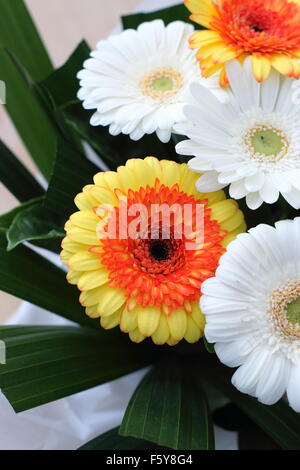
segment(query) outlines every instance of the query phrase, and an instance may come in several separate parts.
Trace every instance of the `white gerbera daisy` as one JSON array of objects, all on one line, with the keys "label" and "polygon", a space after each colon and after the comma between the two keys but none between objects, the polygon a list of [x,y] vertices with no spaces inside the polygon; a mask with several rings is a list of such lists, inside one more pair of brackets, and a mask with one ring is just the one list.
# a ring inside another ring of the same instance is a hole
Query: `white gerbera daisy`
[{"label": "white gerbera daisy", "polygon": [[92,125],[110,126],[109,130],[112,135],[125,134],[130,135],[131,139],[138,140],[146,134],[151,134],[155,132],[162,142],[169,142],[174,123],[179,123],[186,120],[183,113],[183,109],[191,82],[195,80],[201,81],[214,89],[218,86],[215,78],[208,81],[200,77],[195,52],[189,49],[188,40],[194,29],[192,25],[177,20],[166,27],[161,19],[141,24],[137,30],[126,30],[120,34],[98,43],[96,50],[91,53],[91,58],[84,63],[84,68],[78,75],[81,87],[78,96],[83,102],[85,109],[97,109],[91,120]]},{"label": "white gerbera daisy", "polygon": [[239,367],[232,379],[233,384],[242,392],[258,398],[262,403],[270,405],[276,403],[286,391],[290,405],[300,413],[300,217],[293,220],[280,221],[276,224],[276,228],[262,224],[244,234],[238,236],[229,246],[226,253],[220,258],[220,265],[216,272],[216,277],[206,280],[202,286],[201,308],[206,317],[206,325],[205,334],[209,342],[216,343],[215,350],[220,360],[230,367]]},{"label": "white gerbera daisy", "polygon": [[192,93],[198,104],[186,106],[184,111],[190,123],[177,126],[176,131],[185,135],[191,139],[176,145],[179,154],[196,156],[189,163],[190,168],[196,172],[207,172],[199,181],[197,187],[200,192],[209,192],[230,185],[230,196],[236,199],[246,198],[247,205],[252,209],[257,209],[264,202],[271,204],[277,202],[280,192],[288,203],[296,209],[300,208],[300,107],[295,98],[294,79],[281,77],[279,73],[272,72],[269,79],[263,83],[258,83],[253,77],[250,59],[246,59],[243,67],[236,61],[230,62],[226,68],[233,95],[227,104],[221,104],[210,91],[196,84],[191,85]]}]

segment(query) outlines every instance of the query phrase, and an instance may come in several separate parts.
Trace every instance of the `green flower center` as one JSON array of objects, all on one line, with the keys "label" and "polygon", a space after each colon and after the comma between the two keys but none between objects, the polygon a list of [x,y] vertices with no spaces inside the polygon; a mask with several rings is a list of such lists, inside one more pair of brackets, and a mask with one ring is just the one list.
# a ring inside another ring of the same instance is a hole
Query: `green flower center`
[{"label": "green flower center", "polygon": [[248,153],[254,159],[264,163],[274,163],[282,159],[287,154],[289,146],[288,140],[286,134],[282,131],[275,128],[269,125],[258,125],[247,132],[245,136],[245,143]]},{"label": "green flower center", "polygon": [[295,300],[291,302],[287,305],[287,309],[286,314],[289,321],[291,323],[294,325],[300,325],[300,297]]},{"label": "green flower center", "polygon": [[284,144],[281,136],[277,134],[274,130],[270,130],[263,131],[257,131],[251,138],[251,142],[255,152],[261,154],[268,156],[272,155],[276,155],[282,151]]},{"label": "green flower center", "polygon": [[174,85],[173,79],[170,77],[163,77],[155,79],[154,79],[151,85],[153,89],[155,91],[164,93],[173,89]]},{"label": "green flower center", "polygon": [[162,68],[151,73],[145,76],[141,82],[141,87],[143,94],[155,100],[165,100],[175,95],[179,92],[183,85],[183,79],[182,75],[175,70],[171,68]]}]

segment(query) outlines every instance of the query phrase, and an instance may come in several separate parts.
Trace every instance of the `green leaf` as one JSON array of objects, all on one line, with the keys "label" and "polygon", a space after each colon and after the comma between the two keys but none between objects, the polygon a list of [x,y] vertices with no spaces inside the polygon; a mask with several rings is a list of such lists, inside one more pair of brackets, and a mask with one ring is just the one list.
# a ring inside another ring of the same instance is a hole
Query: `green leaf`
[{"label": "green leaf", "polygon": [[8,246],[8,251],[12,250],[22,243],[26,241],[46,240],[56,238],[62,238],[65,234],[63,227],[60,223],[57,215],[48,210],[45,209],[44,204],[44,197],[41,200],[37,200],[33,203],[19,211],[9,228],[7,232]]},{"label": "green leaf", "polygon": [[67,219],[69,215],[76,211],[74,200],[75,196],[82,191],[82,187],[93,183],[93,176],[100,171],[96,166],[92,163],[80,152],[62,140],[59,140],[53,174],[51,179],[46,197],[45,204],[46,208]]},{"label": "green leaf", "polygon": [[40,198],[31,199],[28,201],[21,204],[15,208],[8,212],[0,216],[0,228],[8,230],[14,220],[18,214],[22,212],[26,209],[37,204],[38,202],[43,201],[43,197],[38,197]]},{"label": "green leaf", "polygon": [[[44,77],[50,74],[53,69],[51,62],[37,30],[25,5],[22,0],[0,0],[0,42],[1,46],[12,50],[16,56],[22,59],[22,64],[28,71],[34,80],[40,80]],[[9,83],[10,87],[13,85]]]},{"label": "green leaf", "polygon": [[77,102],[77,95],[79,88],[79,80],[77,77],[78,72],[83,68],[84,61],[89,58],[90,48],[86,42],[82,41],[77,47],[63,66],[56,70],[39,84],[39,85],[48,90],[57,107],[61,107],[73,101]]},{"label": "green leaf", "polygon": [[0,289],[6,292],[73,321],[83,325],[97,328],[99,324],[87,317],[83,308],[79,303],[79,294],[76,288],[68,284],[65,277],[67,275],[62,270],[55,266],[46,259],[24,246],[19,246],[11,252],[6,252],[7,243],[6,232],[0,228]]},{"label": "green leaf", "polygon": [[5,342],[7,364],[0,367],[0,387],[16,412],[21,412],[110,381],[139,369],[151,362],[151,354],[139,354],[137,346],[122,337],[115,337],[102,330],[97,331],[75,327],[33,327],[0,327],[0,338]]},{"label": "green leaf", "polygon": [[190,23],[195,24],[189,19],[191,14],[189,10],[182,4],[159,10],[149,13],[140,13],[131,15],[123,16],[122,21],[124,29],[132,28],[135,29],[142,23],[146,21],[151,21],[157,19],[162,19],[166,25],[174,21],[179,20]]},{"label": "green leaf", "polygon": [[241,393],[235,389],[231,383],[229,371],[223,367],[216,363],[212,363],[206,359],[206,364],[198,364],[203,376],[208,379],[224,393],[252,420],[278,444],[282,448],[288,450],[295,450],[300,448],[300,418],[298,414],[294,412],[291,408],[282,401],[272,406],[267,406],[260,403],[255,399]]},{"label": "green leaf", "polygon": [[119,428],[116,428],[96,438],[86,444],[77,450],[87,451],[88,450],[127,450],[125,451],[134,450],[155,450],[160,448],[154,444],[146,441],[129,437],[124,437],[119,435],[118,432]]},{"label": "green leaf", "polygon": [[211,354],[215,354],[215,351],[214,344],[208,342],[204,336],[203,340],[204,338],[204,344],[207,351],[208,352]]},{"label": "green leaf", "polygon": [[[54,154],[55,154],[55,135],[52,127],[47,117],[41,108],[30,86],[27,75],[21,65],[12,53],[2,48],[0,51],[0,79],[4,81],[7,85],[6,108],[29,152],[31,156],[45,177],[49,178],[52,170]],[[38,64],[38,56],[35,59]],[[27,40],[23,42],[28,44]],[[4,1],[6,4],[10,2]]]},{"label": "green leaf", "polygon": [[205,395],[189,369],[177,364],[167,363],[158,366],[149,373],[141,383],[134,394],[130,402],[120,429],[120,434],[124,436],[130,436],[153,442],[161,446],[179,450],[206,450],[214,448],[214,441],[213,428]]},{"label": "green leaf", "polygon": [[45,193],[43,189],[31,174],[21,163],[5,145],[0,139],[0,180],[6,187],[20,202],[24,202],[42,195]]}]

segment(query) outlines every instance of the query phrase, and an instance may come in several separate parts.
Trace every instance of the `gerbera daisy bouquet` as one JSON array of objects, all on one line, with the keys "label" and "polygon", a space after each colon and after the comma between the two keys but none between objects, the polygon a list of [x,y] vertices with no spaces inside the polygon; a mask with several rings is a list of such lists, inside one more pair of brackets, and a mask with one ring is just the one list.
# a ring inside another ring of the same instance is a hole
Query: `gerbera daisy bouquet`
[{"label": "gerbera daisy bouquet", "polygon": [[189,0],[172,7],[147,14],[136,14],[122,17],[123,31],[100,41],[92,51],[84,40],[61,68],[54,70],[45,48],[22,0],[1,0],[0,77],[6,88],[6,108],[41,175],[37,181],[4,144],[0,143],[0,180],[21,204],[0,217],[0,289],[71,321],[67,326],[0,326],[0,388],[17,414],[98,386],[143,369],[143,376],[118,427],[83,445],[82,449],[190,451],[215,449],[215,431],[221,428],[234,432],[240,449],[300,449],[300,86],[300,4],[299,0]]}]

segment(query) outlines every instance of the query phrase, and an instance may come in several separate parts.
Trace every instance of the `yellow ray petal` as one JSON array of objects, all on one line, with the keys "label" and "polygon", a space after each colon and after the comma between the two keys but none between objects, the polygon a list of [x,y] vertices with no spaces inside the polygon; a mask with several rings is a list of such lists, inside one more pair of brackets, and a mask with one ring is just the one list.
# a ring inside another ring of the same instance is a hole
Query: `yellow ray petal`
[{"label": "yellow ray petal", "polygon": [[140,343],[144,341],[145,339],[145,338],[141,333],[138,328],[136,330],[129,332],[129,336],[132,342],[136,343]]},{"label": "yellow ray petal", "polygon": [[89,251],[81,251],[72,256],[69,261],[69,267],[73,270],[81,271],[82,272],[89,271],[93,271],[98,269],[101,267],[101,263],[99,257],[99,256],[93,254],[88,252]]},{"label": "yellow ray petal", "polygon": [[97,223],[99,222],[99,218],[96,216],[94,212],[84,210],[86,211],[82,211],[74,213],[70,218],[71,222],[77,227],[96,232]]},{"label": "yellow ray petal", "polygon": [[159,324],[160,317],[162,314],[160,309],[156,307],[146,307],[148,308],[137,307],[138,323],[138,327],[140,331],[143,336],[148,337],[152,336],[155,331],[156,331]]},{"label": "yellow ray petal", "polygon": [[92,271],[84,273],[85,274],[80,273],[80,278],[78,281],[78,288],[81,290],[91,290],[101,286],[109,282],[109,275],[108,271],[104,268],[101,269],[97,269],[96,271]]},{"label": "yellow ray petal", "polygon": [[173,311],[171,315],[167,318],[171,336],[176,340],[179,341],[183,338],[186,332],[187,324],[187,315],[184,309],[180,308],[174,311]]},{"label": "yellow ray petal", "polygon": [[199,305],[199,302],[194,302],[192,305],[192,312],[191,317],[201,331],[204,331],[205,325],[205,317],[202,312]]},{"label": "yellow ray petal", "polygon": [[80,228],[75,227],[68,231],[68,237],[72,240],[79,243],[90,246],[94,246],[99,244],[99,240],[97,237],[96,232],[94,232]]},{"label": "yellow ray petal", "polygon": [[267,57],[263,56],[253,55],[252,58],[252,65],[253,73],[255,78],[258,82],[262,82],[266,80],[269,76],[271,71],[271,62]]},{"label": "yellow ray petal", "polygon": [[111,315],[107,316],[101,318],[100,323],[103,328],[109,330],[114,328],[119,325],[120,321],[121,309],[119,309]]},{"label": "yellow ray petal", "polygon": [[99,288],[98,312],[101,316],[108,312],[114,312],[122,307],[126,301],[126,299],[123,290],[117,288],[113,288],[105,286]]},{"label": "yellow ray petal", "polygon": [[201,331],[197,324],[194,321],[190,315],[187,315],[187,327],[186,332],[184,337],[188,343],[192,344],[198,342],[203,335],[203,331]]},{"label": "yellow ray petal", "polygon": [[221,223],[234,216],[238,209],[238,204],[233,200],[225,200],[211,205],[211,217],[219,223]]},{"label": "yellow ray petal", "polygon": [[155,332],[152,336],[152,339],[154,343],[158,345],[162,345],[166,343],[170,336],[170,331],[167,319],[165,315],[161,315],[160,317],[159,324],[156,331]]},{"label": "yellow ray petal", "polygon": [[122,311],[121,316],[120,327],[122,332],[127,333],[128,333],[137,329],[138,325],[138,310],[133,310],[132,312],[128,312],[126,308]]},{"label": "yellow ray petal", "polygon": [[69,283],[73,285],[77,285],[82,274],[82,272],[75,271],[71,270],[67,275],[67,279]]}]

